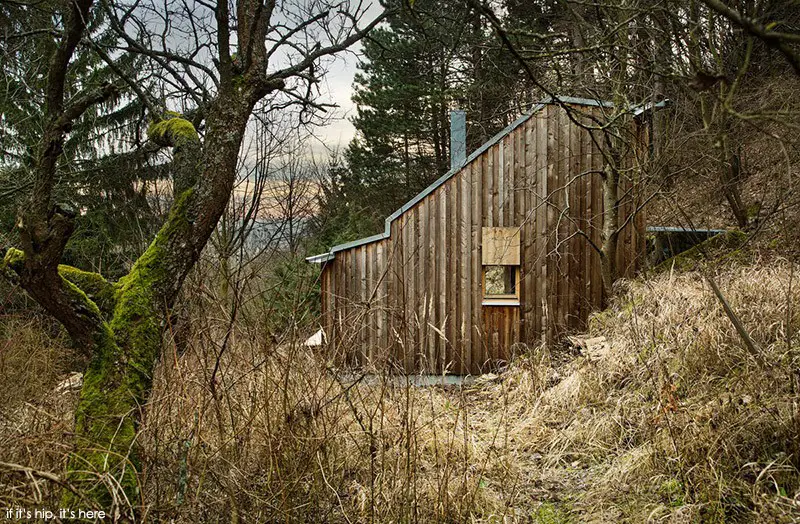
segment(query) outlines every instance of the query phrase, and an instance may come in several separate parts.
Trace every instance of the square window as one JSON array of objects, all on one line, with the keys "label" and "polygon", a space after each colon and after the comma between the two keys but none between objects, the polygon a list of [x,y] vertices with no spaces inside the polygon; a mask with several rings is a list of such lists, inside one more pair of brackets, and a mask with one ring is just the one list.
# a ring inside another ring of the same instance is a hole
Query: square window
[{"label": "square window", "polygon": [[497,265],[488,265],[484,267],[484,297],[494,299],[518,299],[518,288],[519,266]]}]

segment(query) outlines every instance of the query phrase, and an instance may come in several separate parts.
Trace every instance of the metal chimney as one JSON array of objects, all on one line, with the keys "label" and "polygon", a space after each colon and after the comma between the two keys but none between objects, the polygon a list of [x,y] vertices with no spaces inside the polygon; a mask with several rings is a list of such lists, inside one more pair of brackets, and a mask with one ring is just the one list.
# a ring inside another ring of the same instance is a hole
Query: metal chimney
[{"label": "metal chimney", "polygon": [[450,148],[451,170],[455,169],[463,165],[466,160],[466,113],[462,110],[451,110],[450,115]]}]

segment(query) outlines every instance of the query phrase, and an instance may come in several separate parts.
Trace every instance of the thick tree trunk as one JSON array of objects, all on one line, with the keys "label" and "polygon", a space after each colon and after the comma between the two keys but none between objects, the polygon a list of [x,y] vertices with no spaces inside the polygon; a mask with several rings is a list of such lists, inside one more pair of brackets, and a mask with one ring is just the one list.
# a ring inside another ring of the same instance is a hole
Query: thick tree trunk
[{"label": "thick tree trunk", "polygon": [[[89,368],[86,372],[76,414],[76,450],[69,464],[70,481],[79,486],[104,508],[137,506],[139,494],[136,474],[139,469],[135,442],[142,411],[151,391],[154,370],[161,352],[163,330],[168,312],[189,271],[195,264],[226,205],[235,179],[235,165],[245,126],[252,107],[247,100],[229,100],[224,110],[214,109],[209,117],[205,146],[202,150],[196,133],[186,119],[174,118],[151,128],[151,140],[169,142],[175,149],[176,187],[190,187],[177,197],[166,222],[155,239],[125,277],[117,283],[113,312],[109,320],[100,324],[95,335],[97,341]],[[65,502],[68,506],[79,502],[71,492],[65,492]]]},{"label": "thick tree trunk", "polygon": [[[167,222],[152,243],[130,271],[118,284],[112,317],[98,327],[97,344],[85,376],[76,412],[76,450],[69,463],[69,480],[105,508],[137,505],[138,489],[136,474],[139,469],[135,444],[142,409],[151,391],[153,371],[161,351],[162,331],[166,313],[186,274],[189,261],[196,259],[193,249],[183,241],[191,231],[192,226],[188,211],[194,190],[187,190],[174,205]],[[66,491],[64,503],[67,507],[79,504],[71,491]]]},{"label": "thick tree trunk", "polygon": [[143,408],[150,394],[155,366],[159,359],[166,317],[190,269],[194,266],[226,206],[234,183],[237,157],[247,121],[260,92],[236,92],[222,92],[208,113],[205,145],[201,144],[194,127],[186,120],[176,117],[154,124],[148,133],[153,141],[173,147],[173,166],[175,187],[182,188],[161,230],[127,275],[115,284],[108,283],[101,276],[56,264],[71,229],[70,217],[52,213],[38,224],[35,232],[23,236],[25,251],[10,249],[4,260],[4,272],[17,282],[67,328],[74,342],[83,347],[90,360],[76,410],[75,427],[75,450],[69,461],[67,481],[81,493],[80,499],[71,491],[65,491],[64,504],[68,507],[86,504],[87,500],[102,508],[124,512],[126,507],[138,507],[140,495],[137,480],[138,463],[135,442]]},{"label": "thick tree trunk", "polygon": [[[173,114],[161,121],[156,113],[148,134],[153,142],[173,149],[172,169],[176,199],[164,226],[130,271],[116,284],[107,283],[101,276],[58,265],[72,230],[74,213],[51,202],[66,134],[86,109],[113,96],[117,88],[107,85],[82,91],[64,103],[70,61],[91,17],[92,0],[68,1],[62,14],[63,30],[51,60],[47,78],[45,127],[31,169],[34,175],[33,192],[18,221],[21,250],[10,249],[0,265],[0,273],[19,283],[32,297],[65,326],[73,340],[90,358],[76,412],[75,450],[69,461],[67,480],[82,496],[66,492],[65,505],[95,506],[120,513],[141,506],[137,474],[136,438],[142,413],[151,390],[155,366],[159,358],[168,311],[228,204],[235,180],[237,159],[246,124],[256,103],[272,91],[284,87],[285,78],[303,74],[320,57],[346,49],[378,24],[383,17],[376,18],[370,25],[325,48],[313,47],[301,61],[268,75],[267,33],[275,1],[236,0],[238,58],[231,56],[229,4],[218,1],[216,9],[219,83],[213,100],[201,108],[206,126],[202,143],[192,123]],[[154,113],[155,108],[142,91],[131,86]]]}]

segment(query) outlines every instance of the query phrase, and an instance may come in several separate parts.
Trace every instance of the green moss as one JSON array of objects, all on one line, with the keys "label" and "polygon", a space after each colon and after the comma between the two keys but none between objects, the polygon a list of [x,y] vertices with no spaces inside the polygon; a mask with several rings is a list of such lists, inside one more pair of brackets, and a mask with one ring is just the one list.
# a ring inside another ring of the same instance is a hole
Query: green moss
[{"label": "green moss", "polygon": [[[130,500],[136,500],[138,485],[136,474],[138,468],[133,451],[136,434],[135,413],[131,411],[139,408],[129,389],[123,366],[125,359],[121,348],[115,343],[112,329],[104,323],[98,336],[97,347],[86,373],[75,417],[76,453],[71,457],[68,469],[70,483],[79,488],[82,496],[97,502],[102,507],[110,507],[114,499],[112,492],[121,487]],[[84,506],[85,502],[70,491],[64,491],[63,506],[72,508]],[[98,478],[105,478],[109,481],[109,477],[114,477],[109,484],[98,482]]]},{"label": "green moss", "polygon": [[21,261],[17,259],[17,252],[22,253],[18,249],[10,248],[6,253],[2,261],[0,261],[0,278],[5,278],[8,282],[13,283],[18,282],[18,275],[14,268],[14,267],[19,265]]},{"label": "green moss", "polygon": [[542,524],[567,524],[571,521],[568,512],[559,506],[549,502],[543,502],[532,516],[533,523]]},{"label": "green moss", "polygon": [[78,287],[84,293],[96,304],[105,317],[109,317],[113,311],[116,300],[116,293],[117,289],[115,285],[109,282],[98,273],[84,271],[67,265],[59,265],[58,268],[59,273],[64,279]]},{"label": "green moss", "polygon": [[[76,414],[76,433],[79,439],[77,451],[70,464],[72,482],[92,483],[91,498],[102,504],[110,504],[111,497],[107,486],[96,484],[98,473],[113,476],[120,484],[130,500],[138,500],[139,490],[136,475],[138,468],[135,451],[139,411],[146,401],[152,386],[152,373],[161,349],[165,286],[173,286],[176,278],[169,269],[172,253],[169,248],[173,240],[187,234],[190,224],[187,216],[193,190],[188,190],[177,199],[166,223],[153,241],[128,274],[116,284],[113,315],[109,323],[104,323],[97,342],[97,349],[86,373]],[[77,503],[68,492],[63,503],[70,505]]]},{"label": "green moss", "polygon": [[[62,265],[58,268],[64,290],[77,312],[94,318],[97,328],[93,334],[91,360],[86,371],[75,415],[76,448],[68,463],[68,479],[81,495],[66,489],[63,499],[64,507],[86,507],[87,500],[107,509],[120,497],[119,488],[134,505],[140,498],[137,476],[136,439],[141,408],[146,402],[152,387],[153,373],[161,348],[165,298],[173,296],[177,277],[174,273],[175,261],[190,255],[179,250],[191,227],[190,207],[194,190],[188,189],[177,198],[166,222],[150,245],[134,265],[130,272],[115,285],[108,283],[101,275]],[[12,249],[5,254],[3,265],[21,269],[25,259],[23,251]],[[164,132],[184,132],[180,119],[174,118],[166,123],[170,128]],[[101,306],[109,320],[103,321]]]},{"label": "green moss", "polygon": [[684,271],[693,269],[699,261],[703,260],[707,254],[723,251],[727,251],[726,257],[730,259],[739,255],[738,251],[744,244],[747,240],[747,234],[741,231],[734,230],[718,234],[682,253],[668,259],[658,265],[653,270],[657,272],[668,271],[673,268],[679,271]]},{"label": "green moss", "polygon": [[[106,281],[99,274],[87,272],[68,266],[60,265],[58,269],[59,274],[62,278],[62,290],[69,299],[74,310],[85,316],[94,317],[96,321],[102,319],[101,310],[103,306],[109,306],[107,312],[111,309],[109,303],[113,298],[113,286]],[[14,248],[10,248],[5,255],[3,262],[3,269],[9,268],[18,274],[22,271],[25,259],[24,251]]]},{"label": "green moss", "polygon": [[658,489],[659,494],[662,496],[669,506],[674,507],[684,506],[685,492],[683,484],[681,481],[675,478],[670,478],[661,483]]},{"label": "green moss", "polygon": [[18,249],[14,248],[7,249],[7,251],[3,261],[4,265],[11,268],[16,270],[21,268],[25,258],[24,252]]},{"label": "green moss", "polygon": [[[160,354],[165,298],[173,296],[177,278],[173,269],[177,260],[192,254],[180,252],[182,241],[191,229],[190,207],[194,190],[188,189],[178,196],[165,224],[128,274],[115,285],[108,282],[100,275],[64,265],[58,267],[63,290],[79,313],[92,318],[98,327],[93,333],[91,361],[84,375],[84,381],[75,416],[76,449],[68,464],[68,479],[81,495],[66,490],[63,499],[64,507],[86,507],[86,500],[93,501],[100,507],[109,508],[119,497],[119,488],[133,504],[140,499],[137,477],[138,465],[135,448],[141,407],[147,401],[152,385],[154,367]],[[197,139],[195,129],[184,120],[176,117],[158,124],[154,132],[180,134]],[[24,252],[10,248],[3,259],[3,268],[22,271],[25,258]]]},{"label": "green moss", "polygon": [[170,143],[175,146],[178,147],[187,143],[199,141],[199,137],[193,124],[181,116],[173,116],[176,114],[168,112],[166,116],[170,117],[153,123],[148,127],[148,137],[157,143],[162,144]]},{"label": "green moss", "polygon": [[192,190],[188,190],[178,198],[168,220],[151,244],[134,265],[129,274],[122,278],[118,283],[113,318],[110,324],[116,343],[125,348],[125,356],[128,367],[128,391],[143,402],[152,382],[152,369],[161,347],[161,321],[166,305],[162,301],[165,294],[165,286],[173,286],[175,277],[169,269],[169,257],[168,246],[170,239],[186,234],[190,226],[187,214]]}]

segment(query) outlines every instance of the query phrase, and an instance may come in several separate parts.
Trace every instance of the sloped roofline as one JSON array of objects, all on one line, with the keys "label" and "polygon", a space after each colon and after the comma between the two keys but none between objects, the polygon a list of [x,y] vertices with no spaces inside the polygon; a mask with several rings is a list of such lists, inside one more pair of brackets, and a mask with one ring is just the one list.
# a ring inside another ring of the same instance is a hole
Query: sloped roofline
[{"label": "sloped roofline", "polygon": [[[396,211],[386,218],[384,232],[357,240],[333,246],[328,252],[308,257],[304,260],[310,263],[324,263],[335,258],[335,253],[389,238],[392,222],[442,185],[488,149],[508,135],[548,104],[569,104],[600,107],[614,107],[612,102],[600,100],[556,95],[535,104],[532,108],[477,149],[461,163],[451,169]],[[671,103],[668,99],[655,104],[649,103],[644,105],[632,107],[631,110],[636,117],[649,110],[666,107]]]}]

